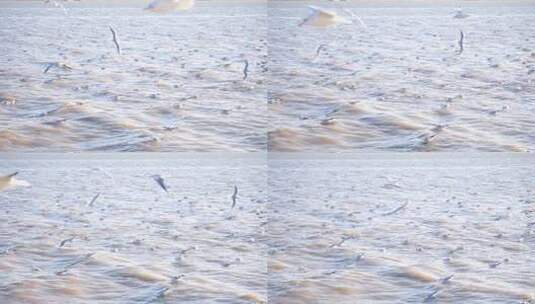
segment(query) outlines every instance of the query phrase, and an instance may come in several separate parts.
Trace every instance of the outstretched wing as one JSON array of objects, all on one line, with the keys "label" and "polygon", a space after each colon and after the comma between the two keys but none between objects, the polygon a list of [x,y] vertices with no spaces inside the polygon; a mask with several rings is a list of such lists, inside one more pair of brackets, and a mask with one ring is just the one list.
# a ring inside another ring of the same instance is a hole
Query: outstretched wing
[{"label": "outstretched wing", "polygon": [[317,14],[321,17],[328,18],[333,18],[337,16],[338,15],[334,12],[328,11],[318,7],[314,6],[308,6],[312,11],[313,13]]},{"label": "outstretched wing", "polygon": [[28,187],[32,185],[28,182],[23,180],[18,180],[14,178],[18,173],[19,172],[15,172],[11,174],[8,174],[10,175],[0,177],[0,191],[6,189],[6,188],[19,187],[17,186]]},{"label": "outstretched wing", "polygon": [[8,183],[11,179],[13,177],[17,175],[18,173],[19,172],[15,172],[13,173],[5,176],[1,176],[0,178],[0,182],[3,182]]},{"label": "outstretched wing", "polygon": [[146,10],[152,9],[156,7],[161,1],[157,0],[156,0],[154,1],[153,1],[146,6],[145,9]]}]

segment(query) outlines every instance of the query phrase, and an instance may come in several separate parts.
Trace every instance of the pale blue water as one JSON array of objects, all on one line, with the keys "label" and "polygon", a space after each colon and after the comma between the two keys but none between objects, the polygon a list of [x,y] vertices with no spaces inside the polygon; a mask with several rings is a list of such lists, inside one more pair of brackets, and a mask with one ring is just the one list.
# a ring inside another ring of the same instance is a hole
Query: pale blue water
[{"label": "pale blue water", "polygon": [[[251,4],[240,6],[211,4],[199,5],[190,12],[167,15],[155,15],[142,11],[143,6],[109,6],[100,7],[96,4],[66,4],[69,13],[34,2],[29,9],[20,3],[2,2],[0,6],[0,52],[4,54],[0,58],[0,150],[7,151],[232,151],[264,151],[266,146],[266,87],[264,78],[267,61],[266,22],[265,5]],[[114,27],[123,53],[117,54],[109,27]],[[52,67],[47,73],[43,72],[51,64],[67,64],[72,70]],[[242,78],[246,59],[249,63],[247,80]]]}]

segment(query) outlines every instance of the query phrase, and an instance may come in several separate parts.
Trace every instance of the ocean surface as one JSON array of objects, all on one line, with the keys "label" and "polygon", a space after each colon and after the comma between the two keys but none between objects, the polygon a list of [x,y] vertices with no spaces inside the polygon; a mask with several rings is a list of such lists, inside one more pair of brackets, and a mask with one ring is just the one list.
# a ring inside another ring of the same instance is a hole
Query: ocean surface
[{"label": "ocean surface", "polygon": [[[0,173],[18,171],[18,178],[30,183],[31,187],[15,188],[0,192],[0,304],[38,303],[266,303],[267,249],[264,241],[267,199],[265,160],[259,157],[190,157],[166,155],[114,154],[95,156],[72,156],[59,154],[47,155],[0,157]],[[168,191],[164,191],[151,177],[157,174],[163,178]],[[238,191],[234,208],[232,198],[235,185]]]},{"label": "ocean surface", "polygon": [[[462,2],[464,18],[455,18],[458,3],[421,4],[404,7],[395,3],[378,5],[368,2],[321,2],[315,3],[352,20],[354,24],[325,28],[296,26],[308,15],[307,3],[283,1],[261,2],[200,2],[192,11],[167,15],[154,15],[143,11],[144,3],[123,2],[65,3],[66,10],[41,3],[4,1],[0,3],[0,129],[0,149],[4,151],[235,151],[449,151],[532,151],[535,144],[534,130],[535,98],[535,5],[529,1],[491,4],[487,1]],[[117,32],[122,54],[117,53],[109,26]],[[460,44],[461,30],[463,34],[462,53]]]},{"label": "ocean surface", "polygon": [[[353,24],[327,28],[297,27],[301,20],[309,14],[304,2],[273,1],[269,3],[268,13],[269,65],[268,87],[269,129],[269,150],[281,151],[531,151],[535,146],[535,30],[535,3],[528,1],[523,3],[503,2],[491,4],[487,1],[453,1],[448,5],[441,1],[405,1],[375,4],[371,1],[349,2],[315,2],[318,6],[334,11],[345,18],[352,19]],[[455,18],[458,7],[467,18]],[[459,44],[461,30],[464,36],[462,54]]]},{"label": "ocean surface", "polygon": [[461,157],[457,154],[386,154],[318,157],[308,155],[277,157],[269,161],[269,222],[267,226],[269,255],[268,282],[269,303],[371,303],[375,304],[408,303],[433,303],[508,304],[533,303],[535,299],[535,168],[532,156],[504,154],[480,154]]},{"label": "ocean surface", "polygon": [[[0,133],[0,150],[5,151],[180,151],[265,151],[267,140],[267,123],[265,75],[267,68],[267,25],[265,4],[245,2],[239,5],[216,3],[200,3],[191,11],[166,15],[151,14],[143,11],[146,3],[131,4],[90,2],[65,3],[66,10],[39,2],[0,2]],[[119,55],[113,42],[110,26],[116,31],[121,51]],[[247,60],[247,79],[243,73]]]},{"label": "ocean surface", "polygon": [[[535,302],[535,171],[533,156],[522,154],[371,154],[352,155],[272,154],[197,155],[169,154],[113,154],[0,155],[0,175],[19,171],[17,178],[30,183],[31,187],[17,187],[0,192],[0,303],[7,303],[89,303],[282,303],[475,303],[526,304]],[[152,177],[157,174],[162,177],[168,192],[161,188]],[[234,209],[232,197],[235,185],[238,189]]]}]

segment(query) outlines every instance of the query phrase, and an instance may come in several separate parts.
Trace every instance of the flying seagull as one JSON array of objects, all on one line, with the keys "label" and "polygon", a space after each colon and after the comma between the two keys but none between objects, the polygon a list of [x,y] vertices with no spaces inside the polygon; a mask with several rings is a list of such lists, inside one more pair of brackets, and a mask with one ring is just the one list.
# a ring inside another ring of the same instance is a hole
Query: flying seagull
[{"label": "flying seagull", "polygon": [[319,45],[319,46],[316,51],[316,54],[314,58],[317,58],[320,54],[321,51],[327,47],[327,45],[326,44],[323,44]]},{"label": "flying seagull", "polygon": [[165,192],[168,192],[168,189],[163,178],[159,175],[153,175],[152,177]]},{"label": "flying seagull", "polygon": [[18,186],[30,186],[30,185],[27,181],[18,180],[14,178],[18,173],[19,172],[14,172],[14,173],[4,176],[0,176],[0,191],[6,190],[6,189]]},{"label": "flying seagull", "polygon": [[109,28],[112,34],[112,39],[116,47],[117,52],[120,56],[121,52],[121,48],[118,41],[117,37],[117,33],[116,32],[113,28],[114,27],[109,26]]},{"label": "flying seagull", "polygon": [[88,206],[92,207],[96,200],[99,198],[100,194],[101,193],[97,193],[88,204]]},{"label": "flying seagull", "polygon": [[231,209],[233,209],[235,207],[236,203],[237,196],[238,192],[238,190],[237,186],[234,186],[234,192],[232,196],[232,201],[233,201]]},{"label": "flying seagull", "polygon": [[355,14],[350,10],[348,9],[343,10],[348,13],[353,18],[357,19],[362,27],[365,28],[367,28],[367,26],[361,18]]},{"label": "flying seagull", "polygon": [[300,23],[299,26],[308,25],[308,26],[325,27],[338,24],[340,23],[351,24],[351,21],[339,16],[334,12],[328,11],[318,7],[313,6],[309,6],[310,10],[311,10],[311,14]]},{"label": "flying seagull", "polygon": [[243,80],[246,80],[248,76],[248,70],[249,64],[248,60],[245,60],[244,63],[245,63],[244,67],[243,72],[244,75]]},{"label": "flying seagull", "polygon": [[156,13],[170,13],[174,11],[183,11],[191,9],[195,4],[194,0],[155,0],[148,5],[145,10]]},{"label": "flying seagull", "polygon": [[460,32],[460,38],[458,43],[459,47],[458,55],[459,54],[460,56],[464,50],[463,44],[464,40],[464,34],[462,30]]},{"label": "flying seagull", "polygon": [[43,73],[45,73],[45,74],[53,67],[55,67],[64,70],[73,70],[73,68],[67,64],[59,62],[52,62],[54,63],[49,63],[45,69]]},{"label": "flying seagull", "polygon": [[64,246],[67,242],[72,242],[75,238],[75,236],[73,236],[67,239],[63,240],[62,240],[59,246],[60,248]]},{"label": "flying seagull", "polygon": [[[68,15],[67,9],[65,7],[61,2],[50,0],[45,0],[44,3],[47,4],[52,4],[53,6],[61,8],[65,14],[66,15]],[[65,0],[63,1],[66,2]]]}]

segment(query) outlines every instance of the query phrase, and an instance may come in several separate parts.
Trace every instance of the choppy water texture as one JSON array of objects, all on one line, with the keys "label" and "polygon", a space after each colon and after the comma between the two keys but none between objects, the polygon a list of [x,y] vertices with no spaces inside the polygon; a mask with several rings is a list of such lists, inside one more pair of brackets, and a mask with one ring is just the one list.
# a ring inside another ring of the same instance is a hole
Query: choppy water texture
[{"label": "choppy water texture", "polygon": [[[167,15],[157,15],[141,11],[147,1],[127,2],[66,2],[67,14],[60,8],[45,5],[42,1],[0,1],[0,138],[0,150],[51,151],[88,151],[92,150],[117,151],[251,151],[266,150],[266,89],[264,77],[267,62],[266,19],[265,3],[247,3],[201,2],[191,11]],[[117,55],[109,25],[117,32],[122,54]],[[249,63],[247,80],[242,78],[246,59]],[[50,64],[54,65],[44,74]]]},{"label": "choppy water texture", "polygon": [[[168,155],[163,161],[159,157],[117,156],[112,158],[70,159],[58,155],[34,160],[1,160],[0,172],[20,171],[18,177],[32,183],[31,188],[14,188],[0,193],[0,303],[262,303],[266,302],[267,250],[262,240],[264,233],[266,186],[265,160],[247,159],[175,159]],[[154,174],[162,175],[169,190],[168,194],[150,177]],[[239,188],[235,208],[231,209],[234,184]]]},{"label": "choppy water texture", "polygon": [[[499,3],[486,1],[426,2],[392,1],[388,4],[364,1],[340,3],[325,2],[320,5],[353,20],[353,24],[331,28],[297,27],[298,22],[308,14],[305,3],[299,2],[274,1],[269,3],[269,59],[270,63],[269,86],[269,149],[279,151],[329,151],[352,150],[423,151],[531,151],[535,145],[534,130],[535,94],[535,5],[532,1]],[[459,5],[468,18],[453,18]],[[460,30],[464,33],[464,51],[459,55]],[[367,27],[362,26],[353,15],[360,17]]]},{"label": "choppy water texture", "polygon": [[533,303],[535,295],[535,214],[533,157],[515,157],[483,155],[461,159],[457,156],[416,154],[412,155],[363,156],[353,160],[324,159],[311,157],[270,160],[268,245],[269,251],[269,303]]},{"label": "choppy water texture", "polygon": [[[266,162],[265,156],[213,157],[189,157],[154,154],[150,156],[41,156],[33,161],[26,156],[19,160],[1,158],[0,173],[19,171],[17,178],[32,183],[31,187],[14,188],[0,193],[0,303],[7,303],[83,303],[423,303],[533,303],[535,295],[535,214],[533,157],[521,155],[483,155],[460,158],[454,155],[364,155],[350,160],[301,155],[275,155]],[[168,194],[151,178],[155,174],[161,175],[169,189]],[[232,210],[233,185],[239,186],[236,205]]]}]

